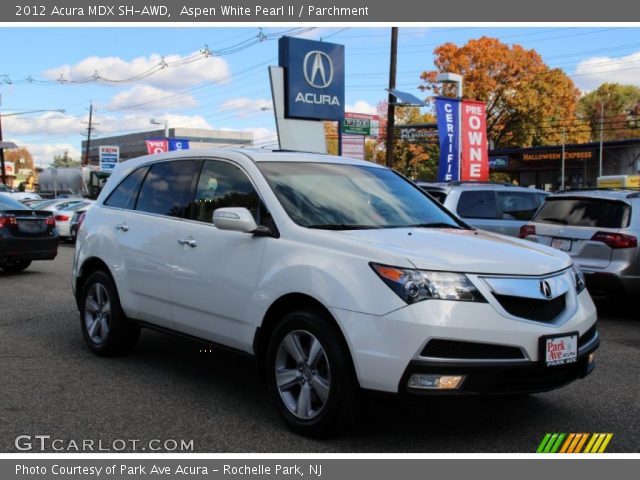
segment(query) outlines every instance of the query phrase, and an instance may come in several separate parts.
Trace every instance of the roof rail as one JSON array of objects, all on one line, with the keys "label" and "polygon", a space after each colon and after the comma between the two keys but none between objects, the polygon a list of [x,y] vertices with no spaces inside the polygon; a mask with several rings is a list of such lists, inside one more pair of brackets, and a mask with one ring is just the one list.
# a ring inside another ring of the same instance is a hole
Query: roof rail
[{"label": "roof rail", "polygon": [[637,190],[630,193],[626,198],[635,198],[636,196],[640,196],[640,187],[630,187],[584,187],[558,190],[554,193],[558,194],[561,193],[584,192],[589,191],[612,192],[618,192],[623,193],[630,190]]},{"label": "roof rail", "polygon": [[453,182],[448,182],[449,184],[454,185],[467,185],[471,184],[486,185],[491,185],[512,186],[520,186],[509,183],[505,182],[479,181],[451,181]]}]

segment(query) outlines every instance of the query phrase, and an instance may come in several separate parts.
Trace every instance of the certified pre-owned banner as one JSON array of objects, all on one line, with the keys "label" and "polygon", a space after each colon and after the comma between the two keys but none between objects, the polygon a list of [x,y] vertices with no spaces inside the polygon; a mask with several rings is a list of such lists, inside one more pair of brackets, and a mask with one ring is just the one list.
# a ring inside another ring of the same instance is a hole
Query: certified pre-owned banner
[{"label": "certified pre-owned banner", "polygon": [[487,181],[489,177],[489,166],[487,142],[486,127],[486,107],[485,103],[468,100],[462,101],[461,128],[461,135],[462,139],[461,150],[460,181]]},{"label": "certified pre-owned banner", "polygon": [[437,123],[440,143],[440,158],[438,174],[438,181],[454,181],[459,180],[459,136],[460,138],[459,108],[460,100],[451,98],[437,97],[435,100]]}]

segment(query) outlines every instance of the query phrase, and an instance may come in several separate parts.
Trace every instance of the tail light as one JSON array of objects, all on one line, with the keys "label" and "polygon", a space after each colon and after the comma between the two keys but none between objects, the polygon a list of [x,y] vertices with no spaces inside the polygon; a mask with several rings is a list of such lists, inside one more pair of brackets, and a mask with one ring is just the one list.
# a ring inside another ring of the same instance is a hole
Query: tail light
[{"label": "tail light", "polygon": [[65,215],[56,215],[55,217],[55,221],[64,222],[69,221],[70,217],[71,216]]},{"label": "tail light", "polygon": [[55,226],[55,220],[53,216],[48,216],[46,220],[46,225],[49,226]]},{"label": "tail light", "polygon": [[591,240],[600,242],[604,243],[613,249],[632,248],[637,248],[637,238],[633,236],[624,234],[617,233],[601,232],[597,232],[592,236]]},{"label": "tail light", "polygon": [[15,217],[13,216],[4,216],[0,215],[0,228],[11,225],[16,225],[17,221]]},{"label": "tail light", "polygon": [[80,214],[77,220],[78,230],[83,223],[85,218],[86,213],[84,212]]},{"label": "tail light", "polygon": [[521,227],[519,233],[519,238],[523,239],[530,235],[535,235],[536,233],[536,229],[534,225],[530,225],[526,224],[522,226]]}]

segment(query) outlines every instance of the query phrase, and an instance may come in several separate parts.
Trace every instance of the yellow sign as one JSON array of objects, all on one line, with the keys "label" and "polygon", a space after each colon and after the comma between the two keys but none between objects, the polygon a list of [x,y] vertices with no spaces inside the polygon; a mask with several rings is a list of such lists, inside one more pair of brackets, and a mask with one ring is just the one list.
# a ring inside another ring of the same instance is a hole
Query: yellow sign
[{"label": "yellow sign", "polygon": [[631,187],[640,188],[640,175],[630,176],[632,175],[613,175],[607,176],[598,177],[597,182],[597,186],[601,188],[618,188]]}]

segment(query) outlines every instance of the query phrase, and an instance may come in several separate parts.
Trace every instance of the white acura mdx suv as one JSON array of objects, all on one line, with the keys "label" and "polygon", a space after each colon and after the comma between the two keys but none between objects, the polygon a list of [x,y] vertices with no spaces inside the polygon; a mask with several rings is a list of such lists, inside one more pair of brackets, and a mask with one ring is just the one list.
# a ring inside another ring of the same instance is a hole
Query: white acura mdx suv
[{"label": "white acura mdx suv", "polygon": [[309,435],[327,435],[347,425],[362,389],[405,394],[440,394],[529,393],[554,389],[586,375],[594,368],[594,353],[599,343],[595,307],[585,288],[582,273],[563,252],[542,245],[473,229],[393,170],[363,161],[308,153],[215,149],[203,149],[146,156],[119,164],[79,230],[73,269],[73,286],[80,312],[82,333],[90,349],[98,355],[121,355],[134,348],[141,326],[185,335],[254,355],[265,373],[271,395],[288,426]]}]

